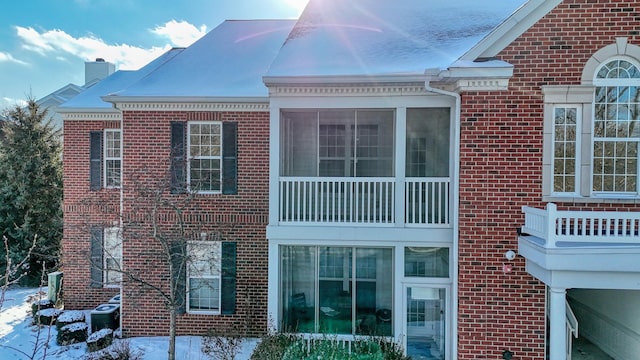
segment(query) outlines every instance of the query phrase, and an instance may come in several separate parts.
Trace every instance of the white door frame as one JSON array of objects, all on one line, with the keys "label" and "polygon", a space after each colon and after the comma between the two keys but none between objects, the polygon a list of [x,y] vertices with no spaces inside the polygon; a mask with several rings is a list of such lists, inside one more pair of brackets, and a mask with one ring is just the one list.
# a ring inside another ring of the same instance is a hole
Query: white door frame
[{"label": "white door frame", "polygon": [[413,287],[425,287],[430,288],[445,289],[445,305],[444,309],[445,313],[445,343],[444,347],[445,355],[445,359],[451,359],[452,351],[451,345],[452,343],[452,332],[451,326],[453,319],[451,300],[452,285],[449,283],[442,283],[431,281],[420,281],[417,279],[412,279],[409,281],[404,281],[400,284],[401,286],[402,296],[401,331],[399,335],[400,336],[405,355],[407,350],[407,340],[408,336],[407,331],[408,327],[407,318],[407,310],[408,302],[407,289]]}]

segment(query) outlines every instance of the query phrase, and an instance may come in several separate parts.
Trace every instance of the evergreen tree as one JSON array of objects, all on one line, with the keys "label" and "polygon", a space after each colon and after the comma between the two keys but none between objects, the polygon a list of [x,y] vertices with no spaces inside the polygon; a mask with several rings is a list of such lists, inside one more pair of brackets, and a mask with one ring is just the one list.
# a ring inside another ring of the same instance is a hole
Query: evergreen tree
[{"label": "evergreen tree", "polygon": [[[29,99],[26,107],[17,106],[7,111],[7,120],[3,129],[4,137],[0,143],[0,235],[6,236],[9,242],[11,260],[13,264],[19,263],[28,253],[34,239],[37,238],[36,246],[29,258],[25,284],[38,286],[43,264],[48,270],[56,267],[58,263],[60,244],[62,233],[62,165],[60,137],[47,118],[47,110],[41,110],[35,100]],[[4,268],[6,260],[2,258],[0,262],[0,268]]]}]

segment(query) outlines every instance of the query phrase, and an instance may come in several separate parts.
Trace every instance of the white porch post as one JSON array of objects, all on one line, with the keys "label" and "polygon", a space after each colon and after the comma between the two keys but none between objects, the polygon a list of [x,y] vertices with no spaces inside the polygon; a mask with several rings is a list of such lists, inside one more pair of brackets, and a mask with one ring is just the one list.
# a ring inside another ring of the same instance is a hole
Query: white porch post
[{"label": "white porch post", "polygon": [[405,190],[406,176],[405,172],[406,156],[406,117],[407,107],[398,107],[396,110],[396,114],[395,153],[395,176],[396,180],[395,197],[395,227],[404,227],[406,221],[405,217],[406,201]]},{"label": "white porch post", "polygon": [[549,345],[549,360],[566,360],[567,351],[566,330],[566,288],[549,287],[549,320],[550,324]]}]

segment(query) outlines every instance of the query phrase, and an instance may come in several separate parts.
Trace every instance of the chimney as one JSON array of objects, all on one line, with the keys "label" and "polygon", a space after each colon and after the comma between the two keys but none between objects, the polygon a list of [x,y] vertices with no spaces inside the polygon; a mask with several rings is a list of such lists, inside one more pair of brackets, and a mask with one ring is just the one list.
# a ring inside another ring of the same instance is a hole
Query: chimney
[{"label": "chimney", "polygon": [[93,85],[99,81],[115,72],[115,65],[111,63],[107,62],[102,58],[97,58],[92,62],[85,62],[85,87]]}]

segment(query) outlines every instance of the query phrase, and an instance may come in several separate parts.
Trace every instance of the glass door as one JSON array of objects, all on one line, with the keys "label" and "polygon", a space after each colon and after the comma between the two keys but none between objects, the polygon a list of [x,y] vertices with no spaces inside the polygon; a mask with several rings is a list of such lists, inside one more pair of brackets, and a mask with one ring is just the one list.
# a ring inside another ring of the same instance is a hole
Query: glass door
[{"label": "glass door", "polygon": [[410,285],[405,287],[406,291],[405,305],[406,311],[405,326],[406,342],[405,347],[407,354],[413,360],[445,360],[446,338],[446,320],[447,316],[446,311],[446,288],[431,287],[426,285]]}]

